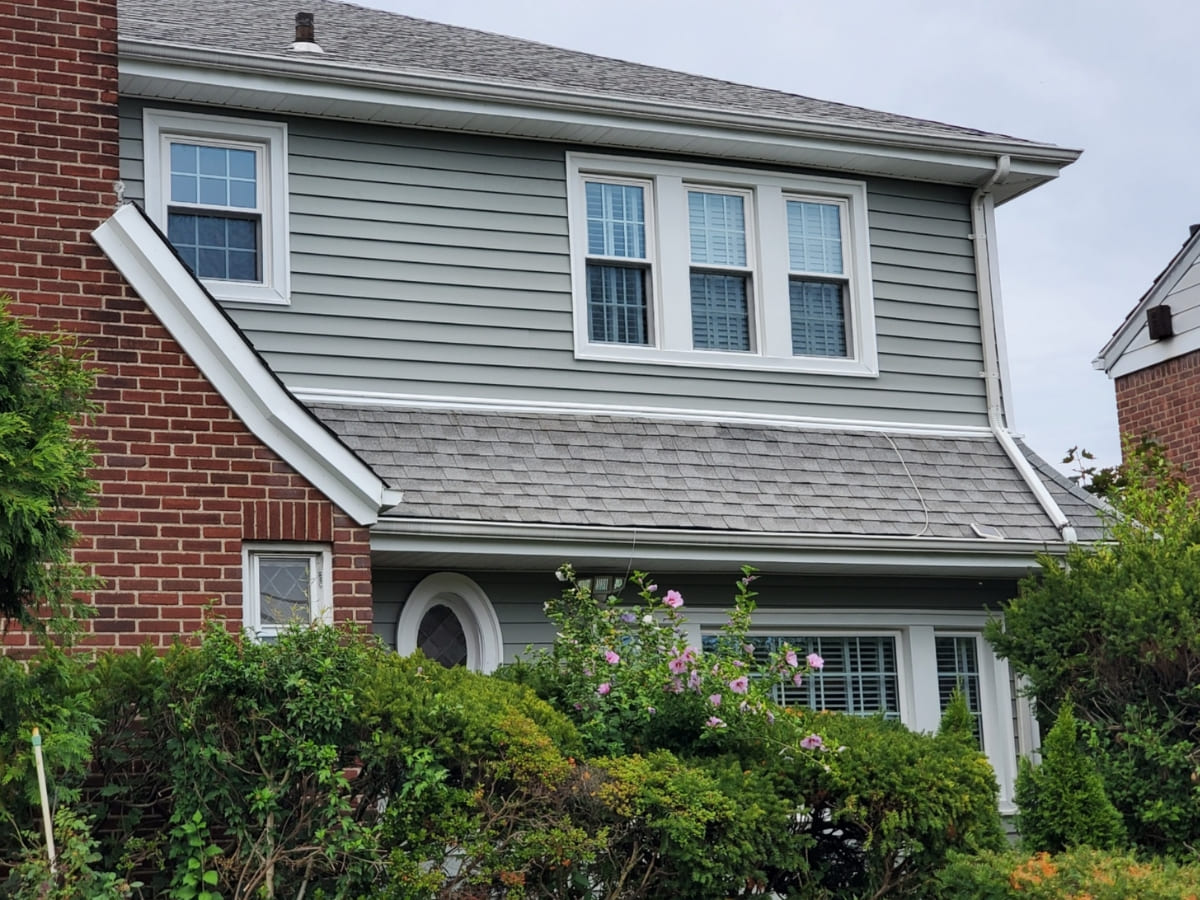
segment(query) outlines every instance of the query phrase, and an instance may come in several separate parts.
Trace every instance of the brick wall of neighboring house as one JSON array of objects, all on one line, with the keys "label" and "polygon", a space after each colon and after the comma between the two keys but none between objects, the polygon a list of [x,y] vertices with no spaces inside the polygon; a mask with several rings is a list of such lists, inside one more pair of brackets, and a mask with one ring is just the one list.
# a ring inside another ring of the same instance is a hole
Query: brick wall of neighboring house
[{"label": "brick wall of neighboring house", "polygon": [[[115,0],[0,0],[0,291],[15,298],[14,310],[35,328],[61,328],[85,338],[94,354],[101,411],[88,430],[99,449],[95,476],[101,486],[99,504],[76,524],[82,536],[76,555],[108,583],[93,598],[99,614],[89,627],[98,646],[133,647],[148,641],[160,646],[199,627],[205,606],[215,599],[218,612],[236,622],[242,617],[242,540],[323,542],[332,546],[335,619],[370,622],[371,594],[368,535],[251,434],[94,244],[89,233],[114,211],[118,158]],[[3,641],[10,647],[24,644],[24,635],[11,633]]]},{"label": "brick wall of neighboring house", "polygon": [[1200,351],[1195,351],[1115,379],[1119,428],[1122,434],[1137,437],[1148,435],[1162,442],[1172,460],[1185,467],[1189,481],[1195,491],[1200,491]]}]

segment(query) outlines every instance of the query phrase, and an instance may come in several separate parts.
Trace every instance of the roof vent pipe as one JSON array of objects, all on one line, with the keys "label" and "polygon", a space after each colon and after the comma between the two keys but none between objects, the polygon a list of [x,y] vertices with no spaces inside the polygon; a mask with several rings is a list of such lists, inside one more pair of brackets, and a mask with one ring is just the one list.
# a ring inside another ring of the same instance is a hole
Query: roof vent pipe
[{"label": "roof vent pipe", "polygon": [[289,49],[294,52],[323,53],[322,49],[315,41],[314,16],[311,12],[299,12],[295,18],[295,40]]}]

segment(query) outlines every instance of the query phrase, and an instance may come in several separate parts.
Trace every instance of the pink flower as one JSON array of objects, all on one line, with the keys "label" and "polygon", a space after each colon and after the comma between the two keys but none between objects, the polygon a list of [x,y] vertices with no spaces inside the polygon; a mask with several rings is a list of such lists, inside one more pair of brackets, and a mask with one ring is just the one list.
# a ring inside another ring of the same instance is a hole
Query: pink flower
[{"label": "pink flower", "polygon": [[684,687],[681,681],[677,678],[671,680],[668,689],[672,692],[678,694],[684,692]]},{"label": "pink flower", "polygon": [[716,716],[712,716],[704,723],[711,728],[721,728],[725,727],[724,721]]},{"label": "pink flower", "polygon": [[614,665],[620,663],[620,656],[615,652],[611,650],[606,650],[604,655],[607,662]]},{"label": "pink flower", "polygon": [[673,609],[676,609],[683,605],[683,599],[679,592],[674,590],[668,590],[663,600],[663,603]]},{"label": "pink flower", "polygon": [[744,676],[739,676],[729,682],[729,687],[734,693],[741,694],[745,694],[748,690],[748,677],[743,675]]},{"label": "pink flower", "polygon": [[647,585],[646,590],[652,593],[658,591],[658,585],[655,583],[651,583],[653,584]]},{"label": "pink flower", "polygon": [[800,741],[800,746],[804,749],[812,750],[819,749],[824,749],[823,740],[820,735],[815,734],[811,734]]},{"label": "pink flower", "polygon": [[793,650],[788,650],[785,655],[785,660],[788,666],[795,669],[799,664],[798,658],[796,652]]},{"label": "pink flower", "polygon": [[687,668],[687,660],[683,657],[678,657],[670,660],[668,666],[670,673],[674,675],[679,675],[684,673]]},{"label": "pink flower", "polygon": [[688,687],[698,692],[701,685],[701,677],[698,670],[692,670],[689,675],[688,682]]},{"label": "pink flower", "polygon": [[656,708],[652,706],[647,706],[646,710],[649,715],[652,716],[656,714]]},{"label": "pink flower", "polygon": [[722,702],[722,694],[711,694],[708,699],[711,705],[715,707],[719,707]]},{"label": "pink flower", "polygon": [[603,696],[609,694],[611,690],[611,684],[608,682],[604,682],[599,685],[596,690],[599,695]]},{"label": "pink flower", "polygon": [[807,655],[806,660],[809,666],[814,669],[819,670],[823,668],[824,664],[824,659],[816,653],[814,652]]},{"label": "pink flower", "polygon": [[803,677],[801,672],[796,672],[793,677],[793,681],[794,685],[798,687],[802,685]]},{"label": "pink flower", "polygon": [[753,644],[747,643],[743,647],[744,652],[749,655],[753,655],[755,648]]}]

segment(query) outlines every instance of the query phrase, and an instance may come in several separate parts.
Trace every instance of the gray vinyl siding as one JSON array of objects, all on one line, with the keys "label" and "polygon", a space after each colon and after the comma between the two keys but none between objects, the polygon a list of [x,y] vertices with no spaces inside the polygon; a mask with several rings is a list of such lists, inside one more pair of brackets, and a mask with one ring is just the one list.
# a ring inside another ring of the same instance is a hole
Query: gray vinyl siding
[{"label": "gray vinyl siding", "polygon": [[[880,375],[874,378],[575,359],[566,196],[565,147],[550,144],[292,118],[288,124],[290,200],[291,305],[283,308],[228,304],[227,309],[286,384],[292,387],[390,395],[657,408],[955,425],[984,425],[986,410],[967,191],[895,180],[868,180],[868,210]],[[122,173],[128,198],[141,199],[141,104],[127,101],[122,104]]]},{"label": "gray vinyl siding", "polygon": [[[766,575],[756,585],[758,607],[765,611],[776,609],[850,611],[867,609],[896,610],[896,619],[880,623],[888,628],[904,622],[906,614],[916,610],[940,612],[953,611],[977,612],[984,608],[998,609],[999,603],[1015,594],[1015,584],[1005,581],[912,579],[823,578]],[[547,647],[554,639],[555,629],[543,613],[543,602],[558,595],[562,588],[551,573],[467,572],[485,593],[495,609],[502,629],[506,662],[525,654],[528,646]],[[374,578],[374,631],[388,647],[394,647],[399,614],[409,593],[430,571],[376,570]],[[653,573],[662,590],[678,589],[685,598],[685,610],[726,610],[732,607],[735,581],[741,573],[731,572],[728,578],[662,573]],[[632,605],[641,603],[631,585],[620,595]]]}]

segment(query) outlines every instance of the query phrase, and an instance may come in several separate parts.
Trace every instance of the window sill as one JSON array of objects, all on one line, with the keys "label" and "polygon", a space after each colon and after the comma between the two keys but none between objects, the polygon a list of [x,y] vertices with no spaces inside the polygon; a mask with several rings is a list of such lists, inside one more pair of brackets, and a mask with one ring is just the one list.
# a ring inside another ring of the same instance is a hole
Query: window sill
[{"label": "window sill", "polygon": [[201,279],[201,282],[207,291],[216,299],[223,302],[250,303],[272,305],[290,305],[290,298],[286,291],[269,285],[221,280]]},{"label": "window sill", "polygon": [[858,377],[879,377],[877,360],[867,361],[843,358],[797,357],[779,357],[725,351],[669,350],[632,345],[585,343],[575,348],[575,358],[579,360],[596,361],[630,362],[727,370],[768,371],[783,371],[813,374]]}]

